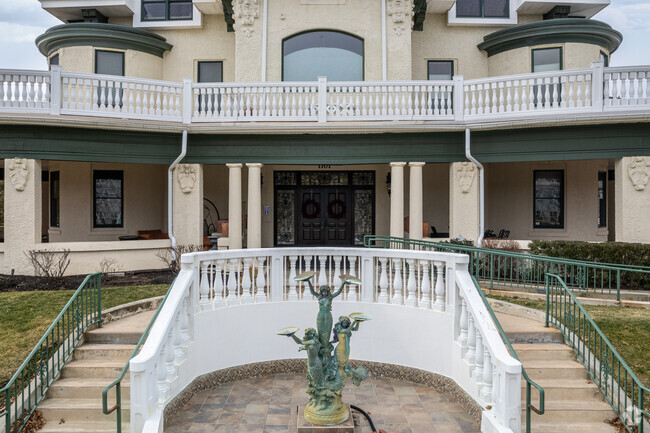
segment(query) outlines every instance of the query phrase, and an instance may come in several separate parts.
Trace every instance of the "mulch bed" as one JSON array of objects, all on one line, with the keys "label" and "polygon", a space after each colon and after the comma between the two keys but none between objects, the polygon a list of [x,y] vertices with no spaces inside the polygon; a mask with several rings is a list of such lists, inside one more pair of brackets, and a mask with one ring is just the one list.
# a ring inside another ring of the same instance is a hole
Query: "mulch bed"
[{"label": "mulch bed", "polygon": [[[16,275],[0,275],[0,292],[30,291],[39,290],[76,290],[83,281],[86,275],[67,276],[56,278]],[[116,274],[110,274],[102,276],[101,287],[129,286],[133,286],[163,284],[170,284],[174,281],[174,276],[171,271],[166,270],[164,271],[149,271],[127,272]]]}]

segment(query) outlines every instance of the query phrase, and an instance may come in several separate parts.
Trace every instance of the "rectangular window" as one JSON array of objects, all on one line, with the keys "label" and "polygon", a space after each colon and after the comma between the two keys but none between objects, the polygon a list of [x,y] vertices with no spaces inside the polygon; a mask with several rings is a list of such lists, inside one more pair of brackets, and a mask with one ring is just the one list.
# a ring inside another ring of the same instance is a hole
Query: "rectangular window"
[{"label": "rectangular window", "polygon": [[607,172],[603,171],[599,171],[598,174],[598,227],[607,227]]},{"label": "rectangular window", "polygon": [[[532,50],[532,72],[545,72],[562,70],[562,48],[556,48],[536,49]],[[535,105],[540,104],[545,105],[548,97],[549,104],[556,103],[561,104],[561,83],[549,83],[547,79],[535,79],[540,84],[533,86],[534,100]]]},{"label": "rectangular window", "polygon": [[428,75],[428,80],[451,80],[453,77],[454,68],[453,61],[449,60],[429,60],[427,69]]},{"label": "rectangular window", "polygon": [[[198,61],[197,80],[200,83],[212,83],[223,82],[223,61]],[[212,113],[221,111],[221,95],[213,95],[205,95],[209,99],[205,100],[203,95],[199,99],[199,111],[202,112],[207,111]],[[205,111],[203,105],[205,104]]]},{"label": "rectangular window", "polygon": [[100,74],[124,76],[124,52],[97,50],[95,52],[95,73]]},{"label": "rectangular window", "polygon": [[94,216],[93,223],[93,227],[97,228],[108,227],[123,227],[123,171],[111,170],[95,170],[93,173],[93,189],[94,207],[93,212]]},{"label": "rectangular window", "polygon": [[564,229],[564,170],[534,170],[534,228],[541,228]]},{"label": "rectangular window", "polygon": [[60,227],[60,172],[56,171],[54,172],[50,172],[49,176],[50,188],[50,227]]},{"label": "rectangular window", "polygon": [[193,12],[193,5],[191,0],[142,0],[142,21],[185,20],[191,20]]},{"label": "rectangular window", "polygon": [[509,18],[509,0],[457,0],[456,5],[456,17],[474,18]]}]

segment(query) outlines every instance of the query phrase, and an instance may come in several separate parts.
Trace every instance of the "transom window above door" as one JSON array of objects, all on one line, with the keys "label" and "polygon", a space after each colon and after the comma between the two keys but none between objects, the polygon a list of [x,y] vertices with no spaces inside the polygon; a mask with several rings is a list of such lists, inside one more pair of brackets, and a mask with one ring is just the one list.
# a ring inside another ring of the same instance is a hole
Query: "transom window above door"
[{"label": "transom window above door", "polygon": [[362,81],[364,77],[363,39],[341,32],[321,30],[302,33],[288,38],[283,41],[283,81],[316,81],[318,76],[326,76],[329,81]]}]

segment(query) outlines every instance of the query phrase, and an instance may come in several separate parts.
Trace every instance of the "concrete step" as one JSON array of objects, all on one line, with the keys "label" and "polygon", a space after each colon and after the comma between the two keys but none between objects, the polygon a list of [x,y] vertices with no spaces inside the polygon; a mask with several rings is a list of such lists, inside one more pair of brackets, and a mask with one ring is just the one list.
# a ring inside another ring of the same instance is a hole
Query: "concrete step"
[{"label": "concrete step", "polygon": [[512,345],[521,362],[525,365],[527,361],[542,360],[575,360],[574,352],[570,347],[564,344],[535,344],[521,343]]},{"label": "concrete step", "polygon": [[[44,418],[50,422],[56,423],[79,422],[89,421],[106,422],[116,422],[116,413],[114,412],[108,415],[103,414],[101,398],[91,400],[89,399],[65,398],[44,399],[39,405],[39,409],[42,413]],[[128,400],[122,400],[122,419],[128,419],[130,415],[130,404]]]},{"label": "concrete step", "polygon": [[575,361],[565,360],[552,360],[548,361],[544,360],[527,361],[524,366],[530,378],[535,381],[546,379],[560,379],[587,380],[588,376],[586,371],[582,365]]},{"label": "concrete step", "polygon": [[[619,433],[616,428],[604,422],[576,423],[556,423],[536,422],[531,428],[532,433],[574,433],[578,432],[591,433]],[[522,418],[522,432],[525,432],[525,418]]]},{"label": "concrete step", "polygon": [[[605,401],[583,400],[555,400],[553,401],[547,401],[545,405],[545,413],[542,415],[533,414],[531,419],[535,426],[539,423],[598,423],[612,418],[616,416],[609,405]],[[522,409],[522,419],[525,420],[525,410]],[[575,429],[572,431],[583,431]]]},{"label": "concrete step", "polygon": [[139,341],[142,335],[142,332],[138,330],[128,331],[115,331],[111,329],[101,328],[86,332],[84,339],[86,343],[105,344],[117,344],[136,345]]},{"label": "concrete step", "polygon": [[[535,382],[543,388],[545,393],[545,401],[564,400],[602,400],[602,395],[598,387],[592,382],[588,380],[554,379],[541,379]],[[538,408],[539,394],[537,388],[531,387],[531,398],[534,405]],[[526,382],[522,378],[522,403],[525,403],[526,393]]]},{"label": "concrete step", "polygon": [[[116,421],[95,421],[91,422],[87,421],[82,422],[76,421],[70,421],[61,423],[60,420],[55,420],[51,421],[48,421],[38,433],[116,433]],[[129,422],[123,418],[122,425],[122,432],[129,432]]]},{"label": "concrete step", "polygon": [[116,361],[112,360],[76,360],[70,362],[63,367],[61,374],[61,378],[86,378],[109,379],[114,380],[118,378],[125,366],[125,362],[120,360]]},{"label": "concrete step", "polygon": [[[76,378],[63,378],[54,382],[48,391],[47,398],[84,398],[93,399],[100,398],[105,387],[112,383],[114,379]],[[121,395],[122,399],[129,400],[130,390],[129,376],[128,372],[121,384]],[[115,401],[115,390],[113,387],[108,394],[109,403]]]},{"label": "concrete step", "polygon": [[543,324],[525,318],[504,314],[496,314],[500,323],[511,343],[555,343],[560,344],[564,343],[564,339],[560,331],[552,327],[546,328]]},{"label": "concrete step", "polygon": [[136,346],[135,344],[106,344],[88,343],[77,347],[73,353],[75,360],[122,360],[126,363]]}]

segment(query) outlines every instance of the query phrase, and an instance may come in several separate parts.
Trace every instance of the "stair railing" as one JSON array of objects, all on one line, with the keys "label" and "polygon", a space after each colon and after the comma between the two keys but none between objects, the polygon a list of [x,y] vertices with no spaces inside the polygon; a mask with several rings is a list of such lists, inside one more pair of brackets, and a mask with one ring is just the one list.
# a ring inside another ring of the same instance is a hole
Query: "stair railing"
[{"label": "stair railing", "polygon": [[642,384],[602,332],[560,276],[546,273],[545,279],[546,301],[546,326],[553,325],[561,331],[566,341],[573,349],[579,361],[583,364],[592,380],[599,388],[606,400],[621,420],[626,430],[631,433],[643,433],[645,421],[650,415],[647,409],[644,409],[644,398],[650,397],[650,390]]},{"label": "stair railing", "polygon": [[30,417],[49,389],[72,354],[77,345],[82,341],[84,333],[93,325],[101,326],[101,273],[95,273],[87,276],[11,379],[0,391],[0,395],[4,397],[5,408],[0,413],[0,417],[4,417],[5,433],[18,433],[25,427]]},{"label": "stair railing", "polygon": [[374,248],[403,248],[468,254],[470,258],[470,271],[479,281],[489,284],[489,288],[534,288],[543,294],[544,284],[544,274],[549,273],[561,276],[570,289],[586,292],[616,295],[616,299],[620,301],[621,282],[626,273],[632,273],[644,284],[650,284],[650,267],[610,264],[552,257],[490,249],[454,244],[387,236],[371,235],[364,238],[364,246]]},{"label": "stair railing", "polygon": [[[173,282],[167,292],[155,312],[147,327],[138,342],[125,364],[119,377],[102,391],[102,410],[105,415],[109,415],[116,410],[116,421],[117,427],[116,432],[121,433],[122,429],[122,414],[121,383],[129,369],[130,360],[137,355],[141,347],[144,343],[162,308],[170,292]],[[108,392],[115,386],[115,403],[109,410],[108,405]]]},{"label": "stair railing", "polygon": [[[543,388],[529,377],[522,363],[522,375],[526,383],[526,433],[531,433],[531,411],[532,411],[542,416],[545,412],[545,392]],[[481,297],[504,343],[513,357],[521,363],[506,333],[502,327],[475,277],[471,276],[477,290]],[[539,407],[535,407],[532,403],[532,387],[536,388],[539,394]]]}]

